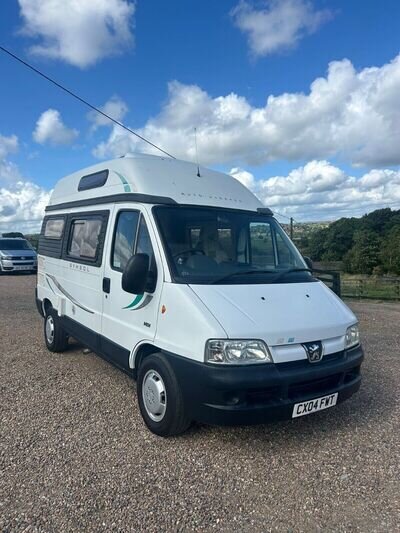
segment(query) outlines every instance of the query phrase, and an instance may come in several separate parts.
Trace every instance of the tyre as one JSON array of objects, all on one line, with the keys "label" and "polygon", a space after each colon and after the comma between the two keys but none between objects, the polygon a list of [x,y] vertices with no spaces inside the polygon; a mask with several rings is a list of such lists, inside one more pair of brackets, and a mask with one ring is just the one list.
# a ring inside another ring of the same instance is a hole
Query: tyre
[{"label": "tyre", "polygon": [[182,394],[175,374],[170,364],[165,356],[161,353],[157,353],[146,357],[139,368],[137,382],[137,391],[139,407],[143,418],[150,431],[159,436],[166,437],[181,434],[189,427],[191,421],[187,414],[183,400]]},{"label": "tyre", "polygon": [[56,311],[51,307],[46,313],[44,320],[44,335],[46,346],[50,352],[60,352],[64,351],[67,347],[68,343],[68,335],[62,327],[58,316]]}]

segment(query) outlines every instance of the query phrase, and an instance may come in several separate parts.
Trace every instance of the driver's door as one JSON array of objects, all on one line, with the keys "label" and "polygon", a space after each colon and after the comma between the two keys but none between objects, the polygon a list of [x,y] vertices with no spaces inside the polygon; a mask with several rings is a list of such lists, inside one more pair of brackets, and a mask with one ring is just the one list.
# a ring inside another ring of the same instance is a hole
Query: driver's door
[{"label": "driver's door", "polygon": [[[118,365],[124,368],[128,368],[130,353],[137,343],[143,340],[154,340],[162,277],[160,260],[154,256],[154,247],[146,218],[146,213],[139,208],[132,210],[132,203],[128,206],[119,205],[115,207],[112,219],[113,228],[108,246],[108,255],[105,262],[103,285],[102,347],[104,353]],[[136,295],[128,293],[122,290],[121,283],[122,273],[127,262],[133,253],[147,253],[150,257],[150,267],[157,276],[157,283],[154,291]]]}]

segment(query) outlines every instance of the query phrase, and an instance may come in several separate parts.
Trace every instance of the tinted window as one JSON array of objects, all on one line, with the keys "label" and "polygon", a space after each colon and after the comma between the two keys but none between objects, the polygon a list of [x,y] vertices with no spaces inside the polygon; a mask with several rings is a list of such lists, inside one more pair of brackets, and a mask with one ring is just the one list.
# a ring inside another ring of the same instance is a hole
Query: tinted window
[{"label": "tinted window", "polygon": [[172,206],[170,207],[158,206],[153,209],[175,281],[183,283],[290,283],[313,281],[312,275],[304,271],[305,264],[301,256],[283,230],[272,216],[266,214],[247,211],[231,210],[221,208]]},{"label": "tinted window", "polygon": [[78,191],[82,191],[103,186],[107,181],[109,170],[105,170],[84,176],[80,179],[78,187]]},{"label": "tinted window", "polygon": [[287,246],[285,241],[288,239],[282,234],[276,234],[276,240],[277,252],[279,264],[283,265],[288,267],[293,266],[296,264],[294,255],[289,247]]},{"label": "tinted window", "polygon": [[262,268],[275,268],[274,248],[273,246],[271,226],[269,223],[258,223],[254,222],[250,224],[250,236],[252,260],[252,264]]},{"label": "tinted window", "polygon": [[141,253],[149,255],[150,259],[150,263],[153,258],[153,250],[150,238],[145,220],[144,220],[143,215],[140,220],[138,235],[135,253]]},{"label": "tinted window", "polygon": [[77,258],[92,259],[96,259],[99,243],[99,236],[102,224],[102,220],[97,218],[92,218],[90,219],[77,219],[73,221],[71,225],[69,245],[68,248],[68,255]]},{"label": "tinted window", "polygon": [[154,292],[156,286],[157,274],[157,270],[154,253],[146,223],[143,217],[141,215],[139,226],[136,244],[135,253],[140,253],[147,254],[150,260],[149,263],[149,273],[147,282],[146,291],[150,292]]},{"label": "tinted window", "polygon": [[123,270],[127,262],[133,253],[139,216],[139,212],[135,211],[126,211],[119,213],[117,221],[112,258],[112,266],[119,270]]},{"label": "tinted window", "polygon": [[44,234],[46,238],[60,239],[62,235],[64,226],[64,218],[55,218],[51,219],[47,219]]}]

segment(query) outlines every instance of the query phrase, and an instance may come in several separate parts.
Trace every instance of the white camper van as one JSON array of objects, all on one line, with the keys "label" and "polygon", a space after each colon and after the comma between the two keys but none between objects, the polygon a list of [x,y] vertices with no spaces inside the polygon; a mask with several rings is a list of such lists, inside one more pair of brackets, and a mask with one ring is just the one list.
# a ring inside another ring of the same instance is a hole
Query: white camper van
[{"label": "white camper van", "polygon": [[268,209],[246,188],[232,177],[182,161],[136,154],[99,164],[61,179],[54,188],[41,231],[38,262],[37,306],[44,319],[44,338],[49,351],[60,352],[66,349],[69,335],[136,378],[138,402],[145,422],[151,431],[163,437],[183,432],[193,420],[205,423],[227,425],[261,423],[271,420],[295,418],[329,408],[350,397],[361,385],[360,367],[363,357],[356,316],[328,287],[314,277],[305,261]]}]

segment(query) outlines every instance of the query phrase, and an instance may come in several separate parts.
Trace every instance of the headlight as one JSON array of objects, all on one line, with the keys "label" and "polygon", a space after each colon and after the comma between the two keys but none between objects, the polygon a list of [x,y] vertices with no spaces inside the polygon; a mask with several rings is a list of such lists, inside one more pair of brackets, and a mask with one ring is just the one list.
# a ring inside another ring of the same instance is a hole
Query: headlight
[{"label": "headlight", "polygon": [[207,340],[205,352],[205,361],[211,363],[236,364],[273,363],[272,357],[265,343],[259,340],[212,340]]},{"label": "headlight", "polygon": [[354,324],[347,329],[345,339],[345,349],[350,348],[358,344],[359,344],[360,340],[359,329],[358,324]]},{"label": "headlight", "polygon": [[3,260],[11,260],[14,258],[11,256],[0,256],[0,259]]}]

